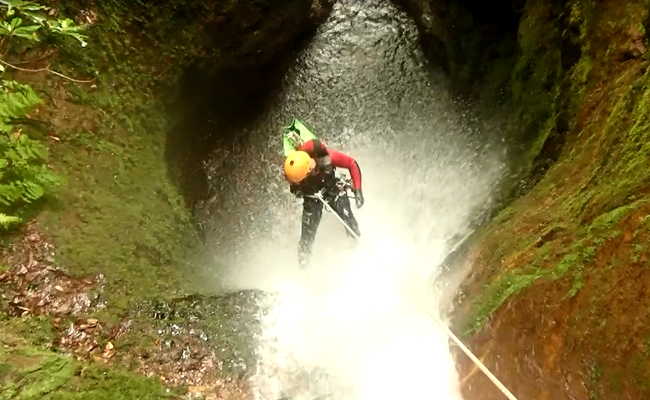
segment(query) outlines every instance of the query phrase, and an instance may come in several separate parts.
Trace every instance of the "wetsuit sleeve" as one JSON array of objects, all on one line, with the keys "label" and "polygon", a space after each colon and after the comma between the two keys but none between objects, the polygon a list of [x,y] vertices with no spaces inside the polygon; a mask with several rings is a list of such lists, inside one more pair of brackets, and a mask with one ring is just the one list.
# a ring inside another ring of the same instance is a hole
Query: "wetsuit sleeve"
[{"label": "wetsuit sleeve", "polygon": [[357,163],[353,158],[342,153],[331,149],[327,149],[331,159],[332,165],[336,167],[348,169],[352,179],[353,185],[353,189],[357,190],[361,189],[362,182],[361,173],[360,169]]},{"label": "wetsuit sleeve", "polygon": [[305,142],[298,150],[304,151],[308,153],[312,158],[318,158],[325,157],[329,155],[326,146],[321,141],[317,139],[313,139]]}]

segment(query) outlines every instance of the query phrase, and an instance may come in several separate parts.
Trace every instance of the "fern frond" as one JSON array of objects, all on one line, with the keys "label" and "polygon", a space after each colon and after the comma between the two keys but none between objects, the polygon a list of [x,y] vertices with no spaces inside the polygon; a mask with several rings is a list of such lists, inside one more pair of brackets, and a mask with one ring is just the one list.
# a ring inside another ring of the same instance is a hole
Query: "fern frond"
[{"label": "fern frond", "polygon": [[0,184],[0,205],[7,207],[11,206],[21,199],[23,190],[22,185],[18,182],[11,182],[6,184]]},{"label": "fern frond", "polygon": [[21,199],[27,203],[31,203],[41,198],[45,194],[45,190],[42,186],[37,183],[33,181],[23,181],[22,184],[23,191],[22,189]]},{"label": "fern frond", "polygon": [[7,215],[3,213],[0,213],[0,227],[4,229],[7,229],[13,225],[18,224],[22,222],[22,220],[20,217]]},{"label": "fern frond", "polygon": [[32,109],[42,101],[38,96],[31,86],[19,83],[15,81],[0,80],[0,130],[6,132],[11,131],[11,120],[17,118],[21,118],[28,114]]}]

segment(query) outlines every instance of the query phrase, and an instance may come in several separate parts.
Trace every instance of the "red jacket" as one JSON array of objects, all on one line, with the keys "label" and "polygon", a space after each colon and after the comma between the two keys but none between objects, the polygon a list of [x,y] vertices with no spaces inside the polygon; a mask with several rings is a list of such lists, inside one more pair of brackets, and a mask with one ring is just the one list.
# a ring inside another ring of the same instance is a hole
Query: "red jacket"
[{"label": "red jacket", "polygon": [[310,140],[301,145],[297,150],[304,151],[306,152],[319,163],[319,160],[328,156],[332,166],[340,168],[347,168],[352,179],[353,187],[354,190],[361,190],[362,185],[361,171],[355,159],[345,154],[332,149],[327,148],[319,139],[313,139],[315,140]]}]

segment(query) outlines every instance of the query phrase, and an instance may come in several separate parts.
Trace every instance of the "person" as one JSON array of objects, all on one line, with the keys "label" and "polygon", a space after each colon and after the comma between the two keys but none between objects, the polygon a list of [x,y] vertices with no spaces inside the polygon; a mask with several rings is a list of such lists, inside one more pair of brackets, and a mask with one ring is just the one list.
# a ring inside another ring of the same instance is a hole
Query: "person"
[{"label": "person", "polygon": [[299,264],[303,267],[308,265],[311,254],[311,250],[322,215],[323,202],[313,195],[320,193],[323,199],[331,208],[349,227],[354,235],[347,231],[348,235],[359,237],[360,233],[359,226],[352,212],[349,199],[347,195],[347,189],[335,175],[336,168],[344,168],[348,170],[352,179],[351,187],[354,194],[357,208],[361,208],[364,203],[362,188],[361,171],[355,159],[341,152],[329,148],[301,123],[297,124],[295,119],[287,130],[294,126],[294,135],[288,134],[283,141],[285,145],[286,157],[284,165],[284,174],[290,185],[290,191],[295,195],[303,198],[303,208],[301,232],[298,248],[298,256]]}]

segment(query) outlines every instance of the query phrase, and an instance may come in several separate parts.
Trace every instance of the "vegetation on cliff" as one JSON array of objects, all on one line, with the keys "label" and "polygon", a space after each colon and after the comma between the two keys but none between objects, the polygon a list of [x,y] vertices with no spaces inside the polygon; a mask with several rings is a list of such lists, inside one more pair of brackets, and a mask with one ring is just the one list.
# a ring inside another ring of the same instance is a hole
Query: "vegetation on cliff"
[{"label": "vegetation on cliff", "polygon": [[[466,69],[486,71],[472,82],[459,77],[460,85],[474,84],[472,92],[483,96],[485,88],[502,87],[502,99],[512,105],[510,129],[504,134],[520,143],[514,160],[519,178],[524,177],[509,203],[491,222],[476,233],[454,265],[458,268],[467,267],[471,271],[459,298],[463,300],[456,310],[456,328],[467,335],[476,352],[492,366],[507,364],[509,368],[496,370],[520,397],[593,399],[621,397],[648,398],[647,371],[648,305],[645,294],[650,281],[647,266],[650,259],[650,167],[650,83],[647,28],[650,16],[647,2],[606,3],[591,1],[553,1],[527,0],[515,9],[516,29],[501,31],[503,42],[496,36],[484,36],[488,42],[463,59],[483,61]],[[492,22],[475,14],[482,6],[473,3],[462,6],[443,1],[422,1],[409,7],[437,14],[439,31],[426,27],[427,19],[420,16],[422,31],[446,45],[437,49],[457,61],[450,49],[458,49],[453,29],[489,32]],[[461,360],[467,398],[498,398],[488,383]],[[454,24],[459,15],[470,22]],[[511,49],[503,54],[495,49]]]},{"label": "vegetation on cliff", "polygon": [[[6,70],[28,70],[3,60],[7,56],[26,53],[40,42],[57,40],[59,36],[75,38],[82,46],[86,46],[85,37],[81,32],[81,28],[70,19],[53,17],[50,8],[35,2],[27,1],[12,1],[0,3],[0,11],[3,16],[0,22],[0,106],[0,229],[6,230],[22,221],[32,205],[43,197],[48,189],[60,184],[60,178],[47,167],[47,147],[33,138],[36,134],[30,127],[28,115],[42,101],[31,86],[11,80]],[[25,60],[20,60],[15,64],[23,64]]]},{"label": "vegetation on cliff", "polygon": [[[95,359],[100,363],[114,362],[145,374],[160,376],[169,386],[206,385],[196,391],[223,390],[224,372],[219,366],[250,359],[250,345],[244,333],[218,317],[240,310],[248,297],[207,298],[194,296],[183,315],[168,304],[186,304],[173,297],[199,292],[211,284],[201,274],[202,244],[191,214],[191,200],[179,184],[177,166],[170,163],[177,144],[196,139],[202,133],[180,132],[181,140],[170,138],[187,107],[177,107],[181,83],[187,70],[217,75],[268,63],[326,15],[330,2],[294,0],[277,5],[267,1],[207,1],[168,0],[154,4],[116,0],[89,3],[71,0],[33,2],[1,1],[6,24],[0,26],[0,57],[7,67],[3,74],[0,114],[0,278],[2,322],[0,337],[15,338],[0,355],[0,398],[86,398],[160,398],[170,395],[159,383],[124,372],[77,361],[59,352],[66,351],[79,360]],[[199,311],[211,317],[207,327],[193,321]],[[225,340],[234,354],[218,352]],[[160,307],[166,307],[173,315],[160,316]]]}]

